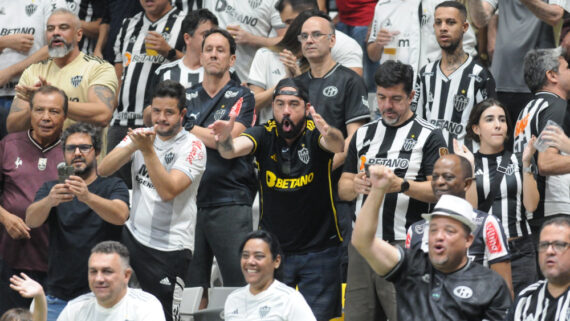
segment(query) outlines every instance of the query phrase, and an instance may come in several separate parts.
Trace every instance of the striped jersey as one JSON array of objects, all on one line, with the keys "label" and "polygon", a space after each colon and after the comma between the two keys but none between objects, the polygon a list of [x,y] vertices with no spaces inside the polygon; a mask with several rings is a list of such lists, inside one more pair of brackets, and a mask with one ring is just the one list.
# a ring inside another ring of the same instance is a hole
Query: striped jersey
[{"label": "striped jersey", "polygon": [[172,5],[176,7],[182,11],[186,13],[202,8],[202,0],[172,0]]},{"label": "striped jersey", "polygon": [[478,199],[478,205],[480,206],[484,203],[490,193],[492,181],[498,172],[503,172],[503,177],[499,184],[499,190],[496,194],[489,212],[500,219],[504,230],[508,238],[526,236],[530,235],[530,227],[527,221],[523,204],[523,173],[522,154],[512,154],[506,167],[500,166],[505,151],[497,154],[487,155],[479,153],[475,153],[475,176]]},{"label": "striped jersey", "polygon": [[[515,126],[514,141],[514,153],[522,153],[526,145],[533,135],[537,137],[544,128],[548,120],[552,120],[562,127],[566,135],[570,137],[570,114],[567,110],[567,102],[555,94],[548,92],[539,92],[535,94],[534,99],[529,102],[520,113]],[[543,176],[538,174],[537,183],[540,195],[540,199],[537,210],[527,217],[530,219],[540,218],[558,214],[570,214],[570,188],[570,174],[566,174]],[[536,153],[534,158],[538,160]]]},{"label": "striped jersey", "polygon": [[548,281],[544,280],[540,280],[526,288],[518,294],[514,304],[510,310],[506,320],[513,321],[541,320],[558,321],[570,320],[570,298],[568,290],[557,298],[552,297],[548,290]]},{"label": "striped jersey", "polygon": [[166,58],[155,52],[147,51],[145,47],[145,37],[149,31],[155,31],[161,34],[172,48],[182,50],[184,45],[183,38],[181,34],[181,24],[184,16],[180,10],[174,8],[158,20],[153,23],[141,12],[124,21],[115,43],[115,63],[123,64],[122,83],[119,96],[119,101],[112,120],[112,126],[120,126],[139,127],[143,125],[143,111],[146,92],[150,89],[154,73],[159,66],[167,62]]},{"label": "striped jersey", "polygon": [[[412,109],[416,108],[416,114],[442,129],[443,134],[449,146],[452,146],[452,139],[456,138],[460,143],[464,143],[466,133],[466,126],[473,106],[489,97],[495,97],[495,84],[492,75],[482,66],[474,61],[473,57],[469,56],[467,60],[456,70],[448,76],[443,73],[440,66],[441,60],[430,63],[421,68],[415,86],[415,95]],[[465,143],[473,152],[473,143],[469,140]]]},{"label": "striped jersey", "polygon": [[[415,115],[398,127],[384,125],[381,119],[369,123],[358,129],[351,140],[343,171],[356,174],[365,170],[365,165],[383,165],[393,170],[396,176],[415,181],[426,181],[427,177],[431,175],[435,161],[442,155],[448,152],[441,130]],[[420,214],[428,212],[428,204],[411,198],[403,193],[391,193],[386,195],[379,212],[379,220],[376,236],[388,241],[405,240],[407,228],[413,223],[421,219]],[[358,214],[367,196],[359,194],[356,201],[356,214]]]}]

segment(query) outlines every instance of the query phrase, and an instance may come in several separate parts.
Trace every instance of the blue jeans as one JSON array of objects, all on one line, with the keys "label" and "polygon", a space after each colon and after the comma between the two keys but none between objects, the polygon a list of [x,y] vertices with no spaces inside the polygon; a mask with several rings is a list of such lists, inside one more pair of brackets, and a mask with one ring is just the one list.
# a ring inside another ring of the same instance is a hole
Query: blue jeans
[{"label": "blue jeans", "polygon": [[336,25],[337,30],[345,33],[357,41],[360,45],[363,51],[363,77],[367,87],[368,92],[376,92],[376,85],[374,81],[374,74],[379,66],[379,62],[372,62],[367,55],[366,46],[368,39],[366,38],[368,30],[368,26],[351,26],[341,22],[338,22]]},{"label": "blue jeans", "polygon": [[56,321],[59,316],[63,310],[66,306],[68,302],[50,295],[47,295],[46,298],[48,310],[47,321]]}]

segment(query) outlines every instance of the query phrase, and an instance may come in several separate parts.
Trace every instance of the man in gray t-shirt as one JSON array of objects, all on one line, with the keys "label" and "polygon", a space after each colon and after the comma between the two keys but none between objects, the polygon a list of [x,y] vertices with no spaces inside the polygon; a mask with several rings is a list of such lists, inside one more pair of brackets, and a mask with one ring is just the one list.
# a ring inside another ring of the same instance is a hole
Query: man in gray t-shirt
[{"label": "man in gray t-shirt", "polygon": [[523,60],[525,55],[529,50],[537,48],[555,48],[555,41],[553,27],[562,19],[567,0],[523,0],[519,1],[513,0],[469,0],[469,6],[472,22],[479,28],[485,26],[496,10],[500,7],[498,14],[499,18],[495,49],[491,71],[496,82],[497,98],[508,107],[512,119],[517,119],[520,110],[532,99],[532,95],[525,83],[523,76]]}]

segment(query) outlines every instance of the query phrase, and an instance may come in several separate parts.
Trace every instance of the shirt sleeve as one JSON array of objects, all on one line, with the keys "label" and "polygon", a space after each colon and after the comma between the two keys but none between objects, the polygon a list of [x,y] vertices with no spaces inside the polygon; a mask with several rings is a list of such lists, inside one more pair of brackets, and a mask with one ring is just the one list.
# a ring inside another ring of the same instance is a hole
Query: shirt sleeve
[{"label": "shirt sleeve", "polygon": [[36,193],[34,200],[34,202],[40,201],[48,195],[53,185],[49,182],[45,182]]},{"label": "shirt sleeve", "polygon": [[205,170],[206,166],[207,156],[206,149],[204,145],[201,141],[196,138],[192,140],[190,144],[187,145],[184,152],[179,154],[174,163],[172,168],[180,171],[187,175],[190,179],[193,182],[197,181],[202,175]]},{"label": "shirt sleeve", "polygon": [[254,85],[263,88],[264,90],[267,89],[267,80],[265,76],[266,75],[265,70],[269,67],[265,58],[266,54],[272,54],[266,50],[262,48],[262,49],[257,50],[253,59],[251,65],[249,73],[248,84]]},{"label": "shirt sleeve", "polygon": [[485,220],[483,230],[483,238],[485,245],[485,253],[488,259],[489,265],[500,262],[508,260],[511,258],[505,233],[502,226],[496,217],[492,215],[487,215],[487,217]]},{"label": "shirt sleeve", "polygon": [[336,31],[336,35],[337,41],[335,45],[332,49],[331,54],[334,60],[344,66],[350,68],[363,68],[363,52],[361,47],[356,40],[345,34],[339,31]]},{"label": "shirt sleeve", "polygon": [[370,35],[367,43],[371,43],[376,41],[376,36],[380,28],[381,21],[380,20],[381,12],[378,5],[376,5],[374,13],[373,22],[372,20]]},{"label": "shirt sleeve", "polygon": [[343,168],[343,172],[353,173],[356,174],[358,173],[358,165],[359,159],[357,154],[356,145],[356,136],[357,138],[358,130],[352,137],[351,141],[350,141],[348,149],[347,154]]},{"label": "shirt sleeve", "polygon": [[263,143],[264,132],[268,130],[267,128],[272,126],[275,124],[274,120],[270,120],[266,125],[260,125],[248,128],[240,135],[246,137],[252,141],[254,145],[253,149],[251,150],[250,155],[256,155],[254,156],[260,155],[260,152],[263,148],[262,142]]},{"label": "shirt sleeve", "polygon": [[302,294],[298,292],[294,292],[290,297],[288,309],[286,316],[286,320],[313,321],[317,321],[311,309],[303,297]]},{"label": "shirt sleeve", "polygon": [[499,286],[489,284],[489,289],[496,289],[495,293],[494,293],[489,305],[486,310],[485,308],[483,320],[494,321],[501,321],[506,320],[508,311],[509,311],[512,305],[512,299],[508,288],[504,280],[500,276],[496,275],[496,280],[491,279],[490,278],[488,282],[499,283]]},{"label": "shirt sleeve", "polygon": [[272,2],[270,6],[271,10],[271,26],[275,29],[280,29],[285,28],[285,24],[282,22],[279,11],[277,10],[275,6],[277,2],[277,0],[272,1]]},{"label": "shirt sleeve", "polygon": [[118,82],[116,74],[114,67],[110,64],[106,62],[102,62],[102,63],[93,69],[89,77],[90,80],[89,87],[96,85],[100,85],[104,86],[108,88],[115,94],[118,88]]},{"label": "shirt sleeve", "polygon": [[122,179],[115,177],[111,177],[113,178],[108,178],[107,186],[108,185],[112,186],[112,187],[111,191],[108,197],[106,197],[107,199],[112,200],[120,200],[126,203],[127,206],[129,206],[129,192],[128,188],[125,183]]},{"label": "shirt sleeve", "polygon": [[421,118],[426,119],[424,102],[426,101],[423,96],[427,93],[422,92],[423,88],[422,79],[421,75],[425,72],[425,66],[421,68],[421,69],[416,78],[416,81],[414,87],[415,94],[412,102],[410,108],[415,112],[417,116]]},{"label": "shirt sleeve", "polygon": [[153,296],[151,300],[146,303],[143,309],[140,309],[145,312],[140,314],[137,320],[146,321],[165,321],[165,318],[162,305],[161,305],[160,301]]},{"label": "shirt sleeve", "polygon": [[128,25],[130,19],[125,19],[117,35],[113,48],[115,57],[114,59],[114,63],[122,63],[124,66],[123,59],[123,54],[122,50],[123,44],[124,39],[123,38],[125,35]]},{"label": "shirt sleeve", "polygon": [[348,124],[353,122],[362,121],[368,122],[370,119],[370,112],[368,104],[368,95],[366,87],[364,81],[361,77],[356,76],[350,78],[347,84],[346,90],[347,94],[347,98],[345,102],[345,123]]},{"label": "shirt sleeve", "polygon": [[426,176],[430,176],[433,170],[433,167],[438,158],[443,155],[448,154],[448,150],[447,145],[440,129],[434,129],[428,138],[423,148],[422,168]]},{"label": "shirt sleeve", "polygon": [[[254,113],[255,99],[253,94],[248,88],[242,87],[243,93],[244,94],[240,97],[243,98],[241,108],[236,108],[236,111],[238,114],[236,118],[236,122],[243,124],[247,128],[252,127],[253,117]],[[233,110],[233,105],[232,108]],[[228,117],[229,120],[229,116]]]},{"label": "shirt sleeve", "polygon": [[475,104],[479,103],[489,98],[496,98],[496,87],[494,79],[490,72],[485,71],[480,74],[482,79],[482,81],[478,83],[477,90],[475,94]]}]

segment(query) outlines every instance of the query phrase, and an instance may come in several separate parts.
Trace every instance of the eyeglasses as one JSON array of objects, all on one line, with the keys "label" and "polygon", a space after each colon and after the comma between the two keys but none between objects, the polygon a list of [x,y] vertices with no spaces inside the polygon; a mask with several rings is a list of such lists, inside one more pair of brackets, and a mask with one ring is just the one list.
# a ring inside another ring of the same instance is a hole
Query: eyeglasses
[{"label": "eyeglasses", "polygon": [[552,245],[553,248],[555,252],[560,253],[565,251],[570,245],[570,243],[562,241],[556,241],[550,242],[544,241],[538,243],[538,251],[540,252],[544,252],[548,250],[548,248]]},{"label": "eyeglasses", "polygon": [[309,36],[313,38],[312,39],[316,40],[324,36],[328,36],[326,37],[330,38],[332,34],[333,33],[325,34],[318,31],[314,31],[309,34],[310,33],[302,33],[297,36],[298,41],[300,42],[304,42],[308,40]]},{"label": "eyeglasses", "polygon": [[68,152],[75,152],[78,147],[80,151],[80,152],[85,154],[89,152],[93,146],[94,145],[88,144],[80,144],[78,145],[65,145],[65,151]]}]

